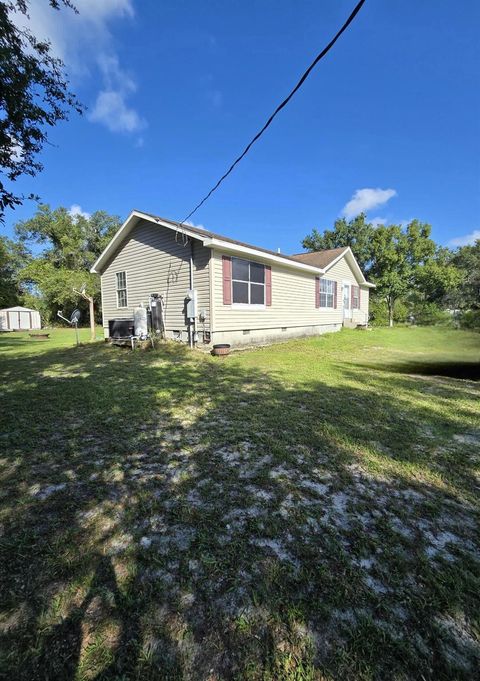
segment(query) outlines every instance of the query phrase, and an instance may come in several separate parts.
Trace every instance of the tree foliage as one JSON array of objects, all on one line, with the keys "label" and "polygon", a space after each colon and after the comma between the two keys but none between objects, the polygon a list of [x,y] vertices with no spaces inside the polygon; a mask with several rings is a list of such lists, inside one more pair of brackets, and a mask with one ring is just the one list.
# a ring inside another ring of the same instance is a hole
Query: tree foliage
[{"label": "tree foliage", "polygon": [[460,287],[464,278],[464,272],[455,263],[455,255],[450,249],[443,247],[437,247],[433,256],[425,263],[423,267],[417,269],[416,276],[416,289],[417,297],[424,302],[440,305],[446,304],[453,308],[459,307],[459,293]]},{"label": "tree foliage", "polygon": [[350,246],[363,272],[368,273],[372,257],[372,237],[375,230],[372,224],[366,221],[366,215],[362,213],[352,220],[348,222],[344,217],[335,221],[333,230],[324,230],[321,235],[317,229],[313,229],[312,233],[306,236],[302,242],[303,247],[310,251],[314,251],[344,247]]},{"label": "tree foliage", "polygon": [[418,280],[418,274],[434,255],[436,246],[430,238],[431,226],[413,219],[404,229],[401,225],[380,225],[374,230],[371,241],[372,259],[368,274],[370,278],[376,285],[376,293],[385,299],[389,314],[389,325],[393,325],[395,302],[409,292],[414,290]]},{"label": "tree foliage", "polygon": [[29,255],[23,244],[0,235],[0,308],[13,306],[21,304],[24,292],[21,287],[19,281],[19,273],[29,260]]},{"label": "tree foliage", "polygon": [[480,310],[480,239],[477,239],[474,244],[461,247],[453,254],[452,264],[463,273],[462,281],[459,287],[458,307],[469,310]]},{"label": "tree foliage", "polygon": [[[35,175],[43,168],[37,157],[47,140],[47,130],[66,118],[72,109],[80,113],[84,109],[75,96],[69,89],[62,61],[52,55],[50,42],[36,39],[29,29],[19,27],[15,21],[15,14],[28,15],[28,0],[0,0],[0,210],[1,221],[6,208],[16,208],[26,197],[17,193],[11,185],[22,175]],[[77,12],[69,0],[47,0],[51,7],[58,10],[63,5]]]},{"label": "tree foliage", "polygon": [[99,310],[100,296],[99,278],[88,271],[120,226],[120,219],[103,211],[97,211],[87,218],[81,215],[73,217],[64,207],[53,210],[47,205],[42,205],[32,219],[17,223],[15,230],[21,243],[45,247],[40,255],[33,259],[20,273],[21,282],[30,292],[39,296],[38,304],[47,320],[53,321],[58,309],[70,309],[77,306],[87,311],[86,303],[73,292],[73,287],[78,289],[85,283],[90,294],[94,296],[97,310]]}]

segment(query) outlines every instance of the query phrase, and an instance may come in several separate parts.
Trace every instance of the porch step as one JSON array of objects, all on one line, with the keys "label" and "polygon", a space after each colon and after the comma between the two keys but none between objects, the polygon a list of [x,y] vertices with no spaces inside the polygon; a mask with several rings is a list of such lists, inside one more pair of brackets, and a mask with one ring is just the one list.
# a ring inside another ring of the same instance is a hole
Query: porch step
[{"label": "porch step", "polygon": [[353,329],[356,328],[358,323],[353,321],[349,319],[344,319],[343,321],[343,325],[345,328],[349,328]]}]

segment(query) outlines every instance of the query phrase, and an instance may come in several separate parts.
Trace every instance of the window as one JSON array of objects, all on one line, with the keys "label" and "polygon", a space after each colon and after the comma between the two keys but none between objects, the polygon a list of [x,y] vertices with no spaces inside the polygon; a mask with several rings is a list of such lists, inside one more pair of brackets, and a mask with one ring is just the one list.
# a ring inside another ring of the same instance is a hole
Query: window
[{"label": "window", "polygon": [[264,265],[234,257],[232,257],[232,300],[233,304],[257,305],[265,305],[265,269]]},{"label": "window", "polygon": [[360,298],[359,287],[357,286],[352,286],[352,308],[355,309],[359,309],[360,307]]},{"label": "window", "polygon": [[117,301],[117,307],[122,308],[127,307],[127,293],[126,276],[126,272],[117,272],[116,275]]},{"label": "window", "polygon": [[320,308],[334,308],[335,281],[325,279],[321,278],[320,281]]}]

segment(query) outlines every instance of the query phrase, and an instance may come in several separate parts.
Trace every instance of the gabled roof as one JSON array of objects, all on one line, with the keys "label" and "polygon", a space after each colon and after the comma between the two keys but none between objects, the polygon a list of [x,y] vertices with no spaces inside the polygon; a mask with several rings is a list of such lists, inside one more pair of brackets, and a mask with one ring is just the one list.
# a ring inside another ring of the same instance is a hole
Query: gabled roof
[{"label": "gabled roof", "polygon": [[326,266],[330,265],[330,263],[348,250],[348,247],[343,248],[327,249],[319,251],[296,254],[291,256],[294,259],[323,269]]},{"label": "gabled roof", "polygon": [[[245,242],[239,241],[211,231],[190,225],[183,224],[164,218],[147,213],[143,213],[143,215],[147,215],[152,218],[157,222],[163,222],[168,223],[175,227],[175,229],[182,232],[189,231],[201,238],[209,237],[211,239],[220,240],[227,243],[245,248],[251,249],[287,260],[297,260],[296,256],[291,256],[279,253],[262,247],[254,246]],[[135,210],[134,213],[141,213]],[[309,265],[312,263],[307,263],[305,264]],[[315,268],[317,266],[312,264]]]},{"label": "gabled roof", "polygon": [[[190,225],[183,224],[145,212],[133,210],[89,271],[101,274],[105,265],[114,252],[140,220],[146,220],[175,231],[181,235],[199,240],[205,246],[211,248],[219,248],[225,251],[245,256],[260,257],[268,262],[276,262],[293,268],[318,274],[323,274],[339,259],[349,252],[354,263],[354,267],[362,284],[373,286],[366,281],[350,249],[335,249],[313,253],[300,254],[295,256],[288,256],[260,247],[255,246],[206,230]],[[333,254],[326,257],[327,263],[323,266],[316,263],[303,260],[304,256],[320,256],[325,253]]]}]

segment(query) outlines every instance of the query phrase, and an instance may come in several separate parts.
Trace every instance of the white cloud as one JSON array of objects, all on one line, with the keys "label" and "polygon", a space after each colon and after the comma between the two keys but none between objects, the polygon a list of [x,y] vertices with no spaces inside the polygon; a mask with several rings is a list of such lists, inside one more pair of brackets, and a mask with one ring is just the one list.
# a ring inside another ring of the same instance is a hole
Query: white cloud
[{"label": "white cloud", "polygon": [[82,210],[81,206],[78,204],[73,204],[70,208],[68,212],[69,215],[73,218],[82,217],[88,220],[91,216],[91,214],[87,212]]},{"label": "white cloud", "polygon": [[[55,11],[43,0],[31,0],[29,7],[29,19],[17,12],[12,15],[17,24],[30,29],[37,38],[50,40],[54,55],[60,57],[65,63],[68,71],[76,80],[96,77],[95,71],[100,71],[103,83],[88,120],[105,124],[112,132],[132,132],[146,126],[139,113],[127,101],[127,97],[135,92],[136,84],[133,77],[120,66],[119,58],[114,47],[110,24],[115,20],[134,18],[133,0],[75,0],[78,14],[67,8]],[[116,116],[120,117],[117,123],[112,119]]]},{"label": "white cloud", "polygon": [[119,91],[106,90],[99,93],[93,109],[88,117],[90,121],[102,123],[112,132],[133,132],[142,129],[145,125],[144,121],[134,109],[128,106],[125,100],[125,94]]},{"label": "white cloud", "polygon": [[28,17],[19,12],[15,12],[11,15],[17,25],[29,28],[38,39],[50,41],[54,55],[64,60],[70,71],[83,73],[97,60],[97,55],[114,51],[112,47],[112,37],[109,24],[112,20],[119,18],[130,18],[134,16],[132,0],[77,0],[74,4],[78,10],[78,14],[64,6],[58,11],[53,9],[43,0],[30,0],[28,7]]},{"label": "white cloud", "polygon": [[351,219],[363,212],[368,212],[368,211],[383,205],[389,201],[393,197],[398,193],[393,189],[366,188],[356,190],[349,202],[343,208],[341,212],[347,219]]},{"label": "white cloud", "polygon": [[458,246],[473,245],[476,240],[480,240],[480,230],[473,230],[470,234],[466,234],[466,235],[454,238],[449,241],[449,245],[454,246]]},{"label": "white cloud", "polygon": [[388,222],[386,218],[379,217],[375,217],[370,219],[367,221],[373,225],[373,227],[377,227],[380,225],[384,225]]},{"label": "white cloud", "polygon": [[136,91],[136,84],[132,77],[121,68],[116,55],[99,55],[98,61],[104,80],[106,88],[99,92],[93,109],[88,116],[90,121],[103,123],[111,132],[135,132],[145,127],[145,122],[137,112],[126,102],[127,96]]}]

